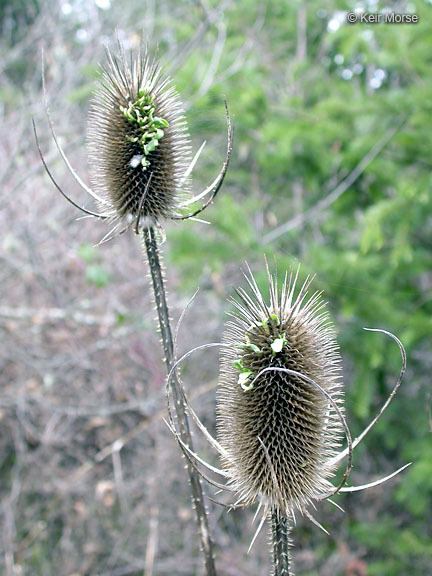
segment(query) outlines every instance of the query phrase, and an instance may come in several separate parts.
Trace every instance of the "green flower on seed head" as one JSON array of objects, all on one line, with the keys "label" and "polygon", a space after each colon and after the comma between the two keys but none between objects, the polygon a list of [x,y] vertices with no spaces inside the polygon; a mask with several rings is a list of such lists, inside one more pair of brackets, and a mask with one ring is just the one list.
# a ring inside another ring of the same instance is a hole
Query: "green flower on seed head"
[{"label": "green flower on seed head", "polygon": [[120,106],[120,109],[126,119],[132,124],[136,125],[136,131],[133,136],[126,135],[126,140],[132,143],[139,144],[143,155],[141,162],[144,171],[149,164],[147,156],[156,149],[164,135],[164,128],[169,126],[168,122],[164,119],[153,115],[156,107],[153,96],[147,90],[140,90],[138,93],[138,98],[135,102],[131,102],[126,106]]},{"label": "green flower on seed head", "polygon": [[282,351],[283,348],[287,341],[285,334],[282,334],[272,342],[270,346],[272,350],[272,354],[274,355]]},{"label": "green flower on seed head", "polygon": [[249,371],[241,372],[238,378],[238,382],[244,391],[246,391],[250,390],[253,386],[252,382],[250,382],[251,376],[253,375],[252,371],[247,370]]},{"label": "green flower on seed head", "polygon": [[238,383],[244,391],[250,390],[252,387],[252,385],[248,383],[253,375],[253,372],[247,368],[243,364],[243,359],[238,359],[233,362],[234,369],[235,367],[240,373],[238,377]]},{"label": "green flower on seed head", "polygon": [[247,351],[249,350],[257,353],[261,353],[261,349],[253,343],[247,342],[247,343],[240,345],[235,345],[235,348],[242,350]]}]

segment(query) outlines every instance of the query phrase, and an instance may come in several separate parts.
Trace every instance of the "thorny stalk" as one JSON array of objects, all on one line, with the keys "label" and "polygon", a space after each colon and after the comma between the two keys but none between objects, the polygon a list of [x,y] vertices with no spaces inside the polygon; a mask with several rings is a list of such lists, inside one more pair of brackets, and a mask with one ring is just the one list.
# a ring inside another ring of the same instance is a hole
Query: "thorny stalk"
[{"label": "thorny stalk", "polygon": [[[162,267],[160,259],[158,243],[155,230],[153,226],[143,228],[143,242],[150,270],[164,353],[168,373],[170,373],[175,363],[174,347],[168,308]],[[207,576],[216,576],[213,549],[213,544],[210,534],[204,500],[204,495],[200,478],[195,468],[187,461],[187,468],[192,491],[192,502],[196,513],[200,534],[202,550],[204,554]],[[192,437],[187,416],[186,406],[181,389],[178,373],[174,370],[170,381],[172,389],[175,409],[179,426],[179,431],[182,442],[193,451]]]},{"label": "thorny stalk", "polygon": [[273,509],[271,513],[271,535],[273,550],[273,576],[294,576],[292,569],[291,558],[289,549],[290,545],[290,536],[291,528],[288,515],[282,514],[277,510]]}]

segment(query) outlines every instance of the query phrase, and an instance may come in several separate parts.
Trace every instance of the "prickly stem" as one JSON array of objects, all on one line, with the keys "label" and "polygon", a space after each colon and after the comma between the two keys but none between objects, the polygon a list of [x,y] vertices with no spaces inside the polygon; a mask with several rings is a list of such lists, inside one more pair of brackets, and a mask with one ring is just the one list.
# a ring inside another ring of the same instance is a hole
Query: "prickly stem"
[{"label": "prickly stem", "polygon": [[[159,249],[154,227],[148,227],[143,230],[143,242],[149,265],[154,294],[168,374],[175,362],[173,339],[171,329],[162,268],[159,253]],[[192,491],[192,499],[196,514],[199,528],[202,548],[204,556],[207,576],[216,576],[216,572],[213,551],[213,544],[210,534],[204,500],[204,495],[199,475],[191,465],[187,462],[187,468]],[[192,438],[180,381],[177,372],[175,372],[171,381],[172,393],[182,441],[193,450]]]},{"label": "prickly stem", "polygon": [[271,513],[271,532],[273,552],[273,572],[272,576],[293,576],[291,557],[289,548],[291,544],[290,538],[291,526],[287,515],[281,513],[277,510],[273,509]]}]

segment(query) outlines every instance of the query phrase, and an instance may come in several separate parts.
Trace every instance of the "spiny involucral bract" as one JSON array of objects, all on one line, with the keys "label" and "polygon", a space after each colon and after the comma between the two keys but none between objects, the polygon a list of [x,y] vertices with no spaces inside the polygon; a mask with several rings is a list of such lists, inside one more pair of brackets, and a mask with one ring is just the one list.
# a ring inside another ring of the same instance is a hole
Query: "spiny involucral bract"
[{"label": "spiny involucral bract", "polygon": [[255,378],[265,368],[280,368],[292,370],[316,382],[332,399],[338,407],[342,409],[342,394],[340,376],[340,357],[334,331],[318,292],[308,299],[307,290],[311,280],[306,281],[295,298],[295,280],[286,278],[279,297],[276,278],[269,275],[270,305],[266,304],[251,274],[248,281],[252,291],[251,296],[242,289],[237,291],[241,301],[232,300],[236,310],[226,327],[221,362],[220,384],[218,394],[218,438],[226,453],[223,463],[231,485],[240,495],[239,501],[249,504],[259,500],[284,514],[296,508],[303,511],[312,500],[334,489],[328,480],[334,473],[329,463],[341,443],[342,428],[340,418],[329,401],[320,390],[298,376],[270,370]]},{"label": "spiny involucral bract", "polygon": [[156,221],[173,215],[185,192],[189,192],[189,183],[181,181],[190,162],[191,149],[189,136],[179,97],[168,78],[161,78],[161,68],[145,54],[140,54],[128,64],[122,49],[118,58],[108,53],[108,67],[104,69],[101,84],[95,95],[89,112],[88,131],[88,142],[90,177],[93,190],[103,201],[101,209],[114,217],[134,219],[138,216],[152,218]]}]

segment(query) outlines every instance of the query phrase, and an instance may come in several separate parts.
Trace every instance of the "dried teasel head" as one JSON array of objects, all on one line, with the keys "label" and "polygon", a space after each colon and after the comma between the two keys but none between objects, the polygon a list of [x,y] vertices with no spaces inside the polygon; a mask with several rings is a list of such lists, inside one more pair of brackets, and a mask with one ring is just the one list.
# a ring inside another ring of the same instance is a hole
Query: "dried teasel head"
[{"label": "dried teasel head", "polygon": [[133,220],[140,214],[141,218],[150,217],[156,221],[172,216],[178,207],[185,192],[189,191],[188,180],[184,175],[191,160],[191,144],[179,96],[169,79],[162,76],[160,66],[145,53],[140,52],[129,64],[122,48],[116,57],[107,50],[108,66],[104,68],[101,84],[93,98],[88,121],[88,144],[90,177],[93,190],[102,200],[100,208],[105,211],[108,205],[119,218],[128,217]]},{"label": "dried teasel head", "polygon": [[[266,303],[251,272],[245,276],[251,291],[237,290],[238,299],[231,299],[236,309],[226,327],[223,342],[203,344],[189,351],[176,361],[170,371],[166,386],[169,416],[168,424],[185,456],[207,482],[220,490],[236,494],[234,503],[217,502],[230,508],[258,503],[255,519],[261,508],[262,517],[251,543],[251,548],[267,517],[271,520],[273,540],[275,574],[290,574],[289,534],[294,512],[298,510],[326,532],[308,511],[308,504],[328,500],[339,492],[354,492],[378,486],[392,479],[411,464],[407,464],[387,476],[359,486],[345,486],[351,472],[353,451],[373,428],[389,405],[403,379],[406,368],[406,354],[402,343],[394,334],[382,329],[364,328],[388,336],[398,345],[402,360],[400,373],[387,399],[378,413],[353,442],[344,416],[340,357],[334,331],[320,293],[307,294],[312,281],[309,277],[299,290],[295,289],[299,273],[286,275],[279,294],[276,274],[271,276],[267,267],[270,301]],[[172,409],[169,383],[178,366],[196,351],[214,347],[221,347],[221,366],[217,402],[217,439],[210,434],[191,405],[183,389],[183,398],[196,425],[221,458],[222,467],[216,467],[204,459],[182,440]],[[341,479],[335,486],[329,481],[345,458],[347,463]],[[342,434],[346,440],[346,447],[341,450]]]},{"label": "dried teasel head", "polygon": [[[180,100],[168,77],[163,77],[159,64],[150,58],[146,51],[141,50],[127,58],[123,48],[119,42],[118,55],[114,55],[107,49],[108,63],[104,69],[100,85],[94,96],[89,114],[88,129],[88,144],[91,187],[87,186],[72,167],[58,140],[49,113],[46,99],[46,112],[53,139],[59,153],[76,182],[99,205],[99,213],[78,204],[58,184],[48,166],[41,149],[34,120],[33,125],[36,142],[42,162],[49,177],[59,192],[73,205],[87,215],[116,223],[100,242],[105,242],[123,233],[134,224],[136,233],[141,233],[142,229],[160,225],[160,221],[166,218],[177,220],[193,219],[211,204],[222,185],[228,168],[232,148],[233,130],[226,102],[227,138],[226,156],[218,175],[211,184],[198,194],[190,197],[190,175],[204,147],[205,141],[192,159],[190,140]],[[192,206],[201,199],[203,203],[197,209]],[[42,76],[45,98],[46,94],[43,72]]]},{"label": "dried teasel head", "polygon": [[269,275],[270,304],[266,303],[252,275],[246,276],[252,294],[240,288],[237,292],[239,300],[232,300],[236,310],[226,327],[221,355],[220,385],[218,395],[218,439],[223,449],[223,465],[229,484],[240,496],[239,501],[248,504],[259,500],[280,514],[286,514],[296,509],[304,512],[309,502],[334,489],[329,480],[335,468],[328,463],[336,456],[344,432],[341,421],[342,391],[340,372],[341,361],[333,327],[319,293],[307,297],[311,279],[307,280],[296,294],[297,275],[286,277],[279,296],[276,277]]}]

